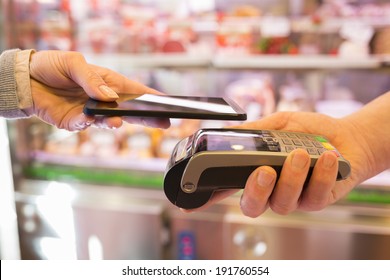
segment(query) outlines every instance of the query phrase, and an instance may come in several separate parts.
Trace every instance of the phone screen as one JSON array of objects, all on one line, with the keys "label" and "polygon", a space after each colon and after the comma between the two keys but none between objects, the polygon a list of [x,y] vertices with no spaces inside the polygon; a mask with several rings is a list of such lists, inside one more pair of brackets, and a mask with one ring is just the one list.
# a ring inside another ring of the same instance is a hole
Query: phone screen
[{"label": "phone screen", "polygon": [[246,112],[230,99],[219,97],[206,97],[192,96],[188,97],[184,96],[160,95],[148,94],[138,95],[124,94],[120,94],[120,98],[114,102],[105,102],[89,99],[84,108],[84,113],[91,115],[120,116],[151,117],[176,118],[208,119],[227,120],[246,120]]},{"label": "phone screen", "polygon": [[261,136],[257,133],[252,133],[244,132],[244,133],[224,131],[223,132],[217,131],[206,131],[201,134],[195,139],[195,148],[196,152],[207,151],[268,151],[267,144],[263,141]]}]

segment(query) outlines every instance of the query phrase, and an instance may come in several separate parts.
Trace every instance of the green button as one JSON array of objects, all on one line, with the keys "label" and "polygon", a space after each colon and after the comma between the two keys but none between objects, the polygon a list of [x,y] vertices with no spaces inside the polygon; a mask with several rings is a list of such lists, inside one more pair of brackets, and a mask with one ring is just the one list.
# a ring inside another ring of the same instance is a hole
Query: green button
[{"label": "green button", "polygon": [[325,137],[320,136],[316,136],[315,139],[320,142],[328,142],[327,139],[323,138]]}]

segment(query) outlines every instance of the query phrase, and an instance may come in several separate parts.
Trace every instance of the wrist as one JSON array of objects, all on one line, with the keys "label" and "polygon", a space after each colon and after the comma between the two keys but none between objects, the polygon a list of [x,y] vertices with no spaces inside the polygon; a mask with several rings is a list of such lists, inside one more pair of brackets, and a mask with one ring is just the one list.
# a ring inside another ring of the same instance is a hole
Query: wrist
[{"label": "wrist", "polygon": [[358,171],[362,176],[360,182],[369,178],[389,168],[390,168],[390,164],[389,160],[390,154],[390,126],[389,122],[390,116],[390,112],[388,109],[388,104],[390,104],[390,92],[385,94],[384,94],[368,104],[360,110],[344,118],[343,120],[348,126],[347,130],[353,141],[350,145],[354,145],[354,157],[358,159],[357,164],[361,170]]},{"label": "wrist", "polygon": [[24,50],[17,52],[16,56],[15,67],[15,79],[17,87],[16,88],[16,92],[18,100],[20,110],[25,113],[26,117],[33,115],[33,101],[31,89],[30,74],[30,63],[31,55],[36,51],[32,50]]}]

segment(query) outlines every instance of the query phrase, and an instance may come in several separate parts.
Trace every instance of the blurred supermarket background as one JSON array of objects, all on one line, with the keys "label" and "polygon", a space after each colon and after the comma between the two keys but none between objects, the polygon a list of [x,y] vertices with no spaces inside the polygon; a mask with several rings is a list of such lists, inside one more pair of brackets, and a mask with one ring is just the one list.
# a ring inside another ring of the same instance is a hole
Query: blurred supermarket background
[{"label": "blurred supermarket background", "polygon": [[[10,160],[1,173],[0,191],[5,194],[1,200],[0,241],[1,258],[44,259],[390,259],[390,171],[386,171],[359,186],[340,202],[319,212],[278,216],[269,212],[257,219],[245,218],[240,212],[238,194],[204,211],[186,215],[168,203],[162,191],[162,181],[167,159],[177,141],[202,127],[222,127],[231,123],[218,121],[172,120],[172,128],[164,130],[128,125],[114,131],[91,128],[82,132],[72,133],[57,129],[33,118],[8,122],[1,125],[2,152],[7,155],[10,150]],[[314,111],[338,117],[354,112],[376,97],[390,90],[390,1],[370,0],[204,0],[84,0],[0,0],[0,49],[19,48],[73,50],[82,52],[90,63],[110,68],[168,94],[181,95],[229,96],[247,110],[249,120],[254,120],[278,111]]]}]

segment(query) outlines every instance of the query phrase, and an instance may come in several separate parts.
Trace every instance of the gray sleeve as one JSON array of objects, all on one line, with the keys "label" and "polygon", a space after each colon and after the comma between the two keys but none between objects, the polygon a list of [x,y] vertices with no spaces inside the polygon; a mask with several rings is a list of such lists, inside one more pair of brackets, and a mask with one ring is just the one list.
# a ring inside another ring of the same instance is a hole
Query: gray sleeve
[{"label": "gray sleeve", "polygon": [[19,102],[17,94],[17,86],[15,74],[15,67],[16,55],[19,50],[15,49],[13,50],[8,50],[3,52],[0,57],[0,116],[7,118],[24,118],[28,117],[24,111],[19,108]]}]

